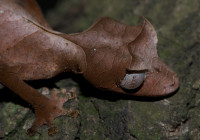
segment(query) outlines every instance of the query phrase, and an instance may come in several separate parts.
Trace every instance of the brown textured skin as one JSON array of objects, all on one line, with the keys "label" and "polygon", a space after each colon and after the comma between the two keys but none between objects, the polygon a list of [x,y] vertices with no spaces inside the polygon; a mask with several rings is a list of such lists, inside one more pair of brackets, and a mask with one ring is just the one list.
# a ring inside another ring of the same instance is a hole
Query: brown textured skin
[{"label": "brown textured skin", "polygon": [[[35,110],[36,118],[30,129],[28,129],[28,135],[34,135],[39,127],[44,124],[47,124],[49,128],[49,134],[52,135],[58,132],[53,123],[55,118],[61,115],[67,115],[73,117],[77,117],[79,111],[73,110],[64,110],[62,106],[69,98],[67,97],[63,98],[59,98],[54,94],[50,99],[44,96],[34,89],[22,81],[27,80],[43,79],[52,77],[61,72],[66,71],[72,71],[76,73],[83,73],[87,67],[86,62],[86,57],[84,52],[82,48],[74,44],[74,43],[47,31],[42,29],[35,24],[40,24],[49,29],[47,24],[44,19],[37,4],[34,0],[0,0],[0,39],[1,37],[0,46],[0,82],[12,90],[21,97],[25,100],[32,105]],[[36,18],[32,17],[37,14]],[[33,11],[39,9],[39,11]]]},{"label": "brown textured skin", "polygon": [[[178,88],[178,79],[175,73],[166,66],[158,57],[156,48],[157,42],[157,36],[155,31],[151,24],[144,18],[144,23],[140,26],[128,26],[109,18],[101,18],[92,26],[86,31],[81,33],[68,35],[52,31],[48,24],[45,21],[37,4],[34,0],[0,0],[0,60],[0,82],[9,88],[33,106],[35,110],[36,118],[32,126],[28,131],[28,135],[34,135],[38,128],[43,124],[47,124],[49,128],[49,136],[58,132],[53,124],[53,120],[60,115],[65,115],[77,117],[79,111],[71,110],[65,110],[61,107],[68,98],[58,98],[54,93],[50,99],[44,96],[28,85],[22,80],[31,80],[51,78],[57,74],[63,72],[71,71],[77,73],[82,73],[85,78],[91,82],[94,86],[116,92],[138,96],[163,96],[169,94]],[[137,91],[129,92],[123,90],[118,86],[127,72],[131,73],[138,72],[146,72],[146,78],[142,86]]]},{"label": "brown textured skin", "polygon": [[[169,94],[173,92],[178,88],[179,84],[178,79],[175,73],[165,64],[160,59],[157,54],[157,36],[155,30],[151,24],[144,18],[143,24],[140,26],[129,26],[118,22],[110,18],[101,18],[88,30],[81,33],[68,35],[61,35],[65,38],[72,41],[82,47],[86,53],[87,69],[83,74],[85,78],[89,80],[91,83],[97,87],[109,90],[116,92],[138,96],[156,97],[160,96],[164,96]],[[122,90],[119,85],[121,81],[127,72],[131,73],[138,72],[146,72],[146,78],[142,86],[136,91],[126,91]]]}]

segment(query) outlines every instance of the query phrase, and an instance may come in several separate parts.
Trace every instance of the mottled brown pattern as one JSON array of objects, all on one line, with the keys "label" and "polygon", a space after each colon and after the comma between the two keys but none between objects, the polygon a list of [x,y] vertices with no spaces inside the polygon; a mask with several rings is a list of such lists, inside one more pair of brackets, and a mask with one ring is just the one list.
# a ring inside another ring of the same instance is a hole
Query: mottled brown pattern
[{"label": "mottled brown pattern", "polygon": [[[57,133],[57,129],[55,127],[53,122],[55,118],[61,115],[65,115],[73,117],[77,117],[79,112],[71,109],[67,110],[63,109],[62,106],[68,99],[67,97],[63,97],[59,98],[54,94],[50,99],[44,96],[24,82],[23,80],[46,79],[52,77],[61,72],[68,71],[72,71],[76,73],[83,73],[86,68],[86,57],[83,49],[72,42],[65,39],[47,31],[43,29],[36,25],[42,22],[41,26],[48,27],[40,11],[34,12],[34,9],[39,9],[34,0],[27,1],[25,0],[0,0],[0,39],[1,37],[0,46],[0,82],[12,90],[18,95],[26,101],[32,105],[35,110],[36,118],[32,126],[28,131],[28,135],[34,135],[38,128],[43,124],[47,124],[49,128],[49,134],[51,135]],[[36,13],[37,17],[33,17]],[[30,14],[29,11],[33,11]]]},{"label": "mottled brown pattern", "polygon": [[[1,40],[0,45],[0,82],[9,88],[33,106],[35,110],[36,118],[32,126],[28,131],[29,135],[34,135],[38,128],[43,124],[47,124],[49,128],[49,134],[52,135],[58,131],[53,124],[54,119],[61,115],[67,115],[76,118],[79,112],[75,110],[64,110],[62,106],[69,98],[58,98],[54,93],[50,99],[40,94],[33,88],[26,84],[23,80],[43,79],[52,77],[59,73],[70,71],[77,73],[82,73],[85,78],[91,82],[94,86],[112,91],[139,96],[163,96],[175,91],[178,87],[178,79],[175,73],[166,66],[158,57],[156,48],[157,42],[157,37],[154,29],[150,23],[144,18],[142,26],[128,26],[118,22],[110,18],[101,18],[89,29],[82,33],[68,35],[52,31],[46,22],[34,0],[9,0],[0,0],[0,36]],[[135,91],[124,91],[119,85],[121,81],[127,73],[136,73],[143,72],[146,76],[142,85]]]},{"label": "mottled brown pattern", "polygon": [[[88,30],[84,32],[76,34],[66,35],[62,36],[74,42],[83,48],[86,54],[87,68],[83,75],[87,79],[94,85],[99,88],[102,88],[116,92],[134,95],[137,96],[163,96],[167,95],[171,93],[177,89],[179,84],[178,79],[175,73],[167,66],[160,59],[157,54],[157,36],[155,30],[148,20],[144,18],[143,24],[140,26],[129,26],[118,22],[110,18],[101,18]],[[121,81],[124,77],[126,73],[136,73],[139,72],[146,72],[146,78],[142,86],[136,91],[124,91],[119,85]]]}]

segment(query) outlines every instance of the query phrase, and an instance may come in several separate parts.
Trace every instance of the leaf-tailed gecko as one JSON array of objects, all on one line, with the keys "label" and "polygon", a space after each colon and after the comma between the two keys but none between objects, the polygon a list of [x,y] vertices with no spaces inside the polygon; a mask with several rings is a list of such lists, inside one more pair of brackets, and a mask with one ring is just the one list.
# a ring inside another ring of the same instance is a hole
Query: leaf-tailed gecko
[{"label": "leaf-tailed gecko", "polygon": [[148,20],[144,18],[142,25],[138,26],[129,26],[118,22],[110,18],[101,18],[87,30],[81,33],[71,34],[65,34],[52,31],[48,24],[43,17],[41,11],[34,0],[9,0],[0,0],[0,36],[1,40],[0,45],[0,82],[10,89],[34,107],[36,118],[28,132],[29,135],[34,135],[39,127],[44,124],[48,124],[50,136],[57,132],[56,128],[54,125],[54,119],[61,115],[66,115],[77,118],[79,111],[70,109],[66,110],[61,107],[68,98],[59,98],[54,93],[50,99],[42,95],[36,90],[24,82],[24,80],[33,80],[50,78],[62,72],[67,72],[71,71],[75,73],[81,74],[91,83],[98,88],[109,90],[115,92],[137,96],[156,97],[161,96],[165,96],[175,91],[179,85],[177,75],[158,57],[156,48],[157,44],[157,36],[155,30]]}]

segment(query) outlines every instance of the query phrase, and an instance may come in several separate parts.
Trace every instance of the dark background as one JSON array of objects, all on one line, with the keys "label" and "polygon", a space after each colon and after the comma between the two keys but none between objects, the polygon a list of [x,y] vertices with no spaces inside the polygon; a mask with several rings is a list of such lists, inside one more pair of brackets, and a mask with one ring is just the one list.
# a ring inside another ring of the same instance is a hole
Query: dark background
[{"label": "dark background", "polygon": [[108,16],[130,25],[136,25],[140,24],[142,20],[142,16],[145,16],[153,25],[158,35],[158,53],[162,60],[167,64],[178,74],[180,82],[180,89],[173,95],[164,99],[141,99],[98,90],[93,87],[83,79],[72,74],[62,74],[52,79],[48,80],[30,82],[28,83],[37,88],[47,87],[47,89],[58,88],[69,88],[74,87],[78,90],[79,96],[78,101],[70,101],[64,106],[78,108],[81,112],[79,119],[64,117],[56,119],[56,125],[59,126],[60,133],[53,137],[47,136],[47,127],[43,126],[35,137],[30,138],[26,135],[25,131],[30,125],[34,118],[34,114],[27,109],[28,105],[21,100],[6,88],[2,88],[0,102],[0,138],[5,139],[61,139],[72,140],[76,139],[87,140],[91,139],[98,140],[191,140],[200,140],[200,74],[199,70],[200,64],[200,0],[170,0],[166,1],[156,0],[128,0],[124,1],[118,0],[104,0],[100,1],[96,0],[38,0],[45,17],[53,29],[66,33],[80,32],[86,29],[98,18],[104,16]]}]

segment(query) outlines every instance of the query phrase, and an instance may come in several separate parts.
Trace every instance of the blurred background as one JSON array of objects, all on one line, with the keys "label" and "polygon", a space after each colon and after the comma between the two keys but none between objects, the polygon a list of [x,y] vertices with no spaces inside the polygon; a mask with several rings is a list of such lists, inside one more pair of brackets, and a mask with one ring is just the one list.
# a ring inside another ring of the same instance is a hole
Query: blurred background
[{"label": "blurred background", "polygon": [[[59,120],[56,120],[56,125],[59,126],[60,133],[54,137],[50,137],[41,129],[37,135],[31,138],[26,135],[24,129],[26,129],[30,121],[33,119],[34,115],[31,111],[24,111],[24,107],[5,101],[0,102],[2,109],[0,113],[0,123],[0,139],[46,139],[87,140],[200,140],[200,0],[116,0],[61,0],[37,0],[43,12],[45,17],[54,30],[66,33],[73,33],[85,31],[91,25],[100,17],[105,16],[110,17],[129,25],[137,25],[142,23],[142,16],[146,17],[153,25],[158,35],[158,54],[164,62],[176,72],[180,81],[180,88],[175,94],[167,98],[161,99],[140,99],[133,97],[100,91],[94,88],[89,84],[75,76],[72,80],[68,75],[64,75],[60,76],[55,79],[43,82],[35,81],[40,84],[36,88],[46,87],[49,89],[56,87],[59,89],[64,88],[76,87],[79,94],[78,102],[73,105],[81,111],[80,117],[77,119],[63,117]],[[11,116],[15,116],[17,113],[22,115],[15,117],[10,120]],[[45,83],[53,83],[50,85]]]}]

